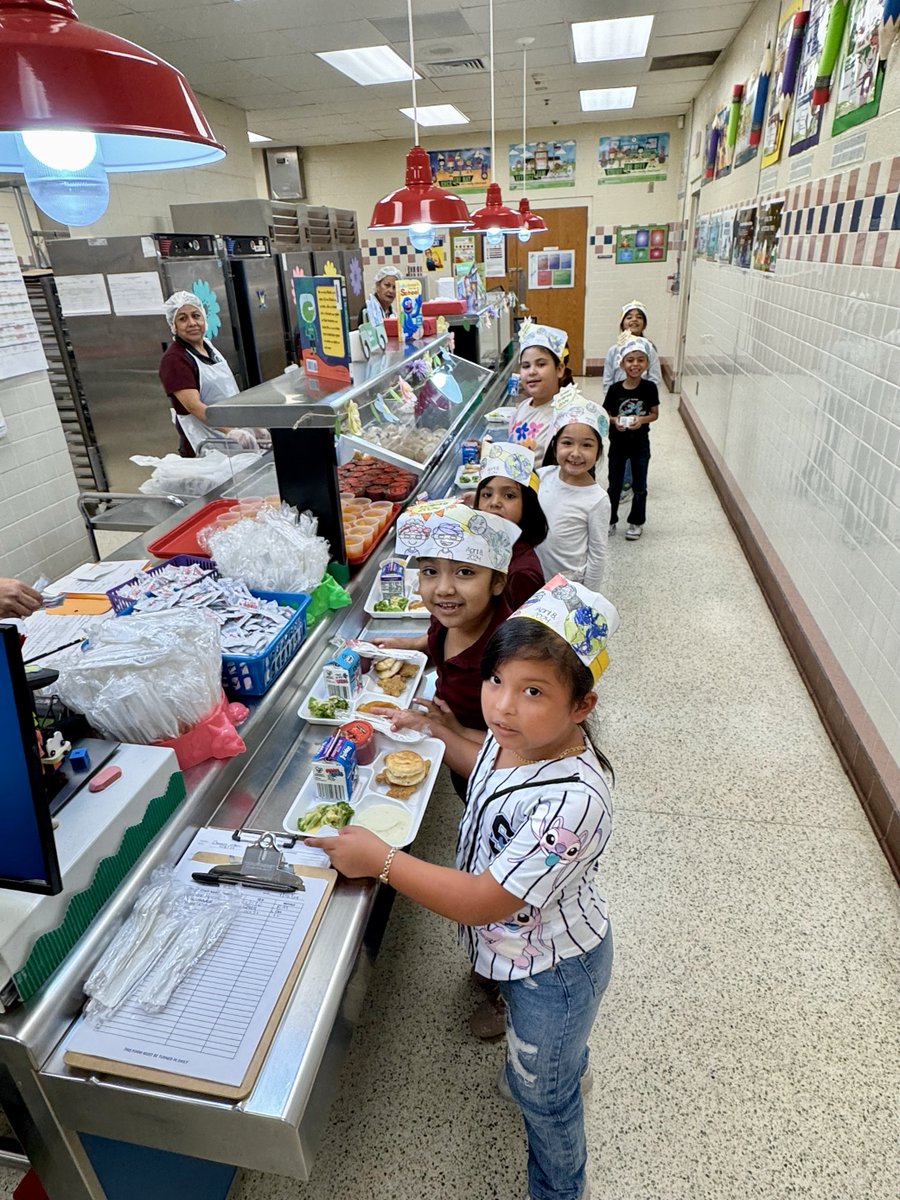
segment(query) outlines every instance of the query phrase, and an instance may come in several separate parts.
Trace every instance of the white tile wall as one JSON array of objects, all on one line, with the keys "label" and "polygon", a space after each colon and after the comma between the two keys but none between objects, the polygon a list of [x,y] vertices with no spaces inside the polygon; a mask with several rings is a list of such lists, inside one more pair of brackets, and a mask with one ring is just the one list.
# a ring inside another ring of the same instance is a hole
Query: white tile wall
[{"label": "white tile wall", "polygon": [[900,307],[900,272],[889,268],[810,263],[781,259],[773,276],[699,260],[694,265],[683,388],[832,647],[871,718],[896,759],[900,760]]},{"label": "white tile wall", "polygon": [[0,576],[16,576],[31,584],[42,573],[53,579],[91,556],[85,528],[75,505],[78,491],[47,373],[38,372],[0,383],[0,406],[8,425],[8,435],[0,440]]}]

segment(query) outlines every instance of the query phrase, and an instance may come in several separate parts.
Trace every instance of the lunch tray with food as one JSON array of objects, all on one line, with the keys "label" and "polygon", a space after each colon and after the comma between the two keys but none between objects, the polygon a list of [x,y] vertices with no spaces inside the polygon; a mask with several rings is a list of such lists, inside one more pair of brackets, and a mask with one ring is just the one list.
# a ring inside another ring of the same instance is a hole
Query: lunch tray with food
[{"label": "lunch tray with food", "polygon": [[[417,651],[404,651],[406,661],[393,657],[390,650],[383,650],[372,662],[371,669],[362,675],[362,687],[352,701],[333,703],[333,698],[329,698],[325,681],[320,675],[300,706],[298,715],[310,723],[335,726],[340,726],[357,714],[364,714],[374,706],[407,709],[416,694],[427,664],[427,655]],[[329,706],[333,711],[332,715],[327,714]]]},{"label": "lunch tray with food", "polygon": [[472,490],[478,487],[480,476],[480,463],[464,463],[458,469],[455,476],[455,485],[459,488],[466,490]]},{"label": "lunch tray with food", "polygon": [[403,596],[382,598],[380,580],[376,577],[365,602],[364,611],[368,614],[379,619],[417,618],[428,619],[430,615],[418,591],[418,570],[407,568],[405,572],[404,585],[405,591]]},{"label": "lunch tray with food", "polygon": [[[316,836],[333,836],[342,824],[358,824],[370,829],[390,844],[405,846],[411,844],[417,835],[443,759],[444,744],[436,738],[423,738],[414,744],[396,742],[388,735],[375,730],[374,737],[376,757],[370,766],[359,766],[357,782],[349,802],[330,803],[317,796],[312,774],[307,776],[284,820],[283,828],[292,835],[301,832]],[[329,818],[338,824],[328,824]]]}]

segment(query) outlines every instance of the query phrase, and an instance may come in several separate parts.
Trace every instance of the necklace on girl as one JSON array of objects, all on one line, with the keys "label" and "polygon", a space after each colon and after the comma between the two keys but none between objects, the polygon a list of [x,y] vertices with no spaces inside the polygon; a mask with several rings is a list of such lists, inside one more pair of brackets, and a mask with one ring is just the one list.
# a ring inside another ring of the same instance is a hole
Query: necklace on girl
[{"label": "necklace on girl", "polygon": [[586,748],[583,740],[578,744],[567,748],[555,755],[536,759],[530,759],[525,757],[514,751],[510,751],[522,764],[529,765],[533,765],[538,763],[555,761],[581,752]]}]

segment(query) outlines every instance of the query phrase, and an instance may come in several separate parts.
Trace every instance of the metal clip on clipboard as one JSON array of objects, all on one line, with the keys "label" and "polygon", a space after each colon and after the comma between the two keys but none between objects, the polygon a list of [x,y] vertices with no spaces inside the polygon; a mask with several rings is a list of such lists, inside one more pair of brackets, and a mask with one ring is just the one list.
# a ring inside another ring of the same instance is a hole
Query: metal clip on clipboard
[{"label": "metal clip on clipboard", "polygon": [[[214,866],[207,872],[194,872],[191,877],[195,882],[215,886],[230,884],[281,892],[305,891],[304,881],[284,863],[283,856],[272,833],[263,832],[246,848],[240,865],[228,864]],[[244,830],[236,830],[233,839],[239,841]],[[289,839],[291,844],[296,839]]]}]

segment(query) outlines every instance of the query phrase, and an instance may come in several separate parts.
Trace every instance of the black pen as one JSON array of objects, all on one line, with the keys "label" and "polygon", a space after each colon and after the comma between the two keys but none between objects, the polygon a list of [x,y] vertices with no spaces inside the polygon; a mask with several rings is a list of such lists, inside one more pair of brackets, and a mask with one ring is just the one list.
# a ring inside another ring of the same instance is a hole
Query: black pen
[{"label": "black pen", "polygon": [[42,653],[24,661],[23,666],[27,666],[44,658],[68,648],[79,645],[84,641],[84,637]]}]

